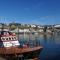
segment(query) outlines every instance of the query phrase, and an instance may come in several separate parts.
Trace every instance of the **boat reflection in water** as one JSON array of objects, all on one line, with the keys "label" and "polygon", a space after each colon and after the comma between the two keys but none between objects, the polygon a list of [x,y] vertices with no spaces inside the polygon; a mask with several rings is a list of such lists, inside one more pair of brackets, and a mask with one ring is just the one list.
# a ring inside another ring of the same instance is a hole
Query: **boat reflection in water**
[{"label": "boat reflection in water", "polygon": [[[29,42],[29,43],[32,48],[32,45],[34,42],[34,45],[39,44],[37,45],[42,45],[43,47],[43,49],[40,54],[39,57],[40,60],[60,60],[60,34],[59,33],[56,33],[52,34],[24,34],[26,35],[22,34],[18,37],[20,37],[20,41],[22,44],[28,42]],[[33,43],[32,43],[32,42],[33,42]]]},{"label": "boat reflection in water", "polygon": [[14,56],[14,60],[16,56],[16,59],[24,59],[22,60],[27,59],[33,59],[38,58],[39,55],[42,49],[42,46],[38,45],[37,44],[36,40],[35,42],[31,40],[30,39],[27,43],[26,41],[22,43],[20,39],[20,43],[18,40],[15,34],[16,33],[12,33],[8,31],[1,31],[0,34],[0,56],[5,57],[7,57],[9,59],[7,60],[11,59],[9,60],[13,59]]}]

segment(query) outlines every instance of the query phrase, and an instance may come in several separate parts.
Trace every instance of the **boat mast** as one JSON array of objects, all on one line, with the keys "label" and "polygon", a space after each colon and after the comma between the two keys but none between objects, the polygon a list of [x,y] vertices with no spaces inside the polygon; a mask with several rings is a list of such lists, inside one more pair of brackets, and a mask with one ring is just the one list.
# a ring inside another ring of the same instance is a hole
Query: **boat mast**
[{"label": "boat mast", "polygon": [[18,32],[18,41],[19,39],[19,26],[17,26]]},{"label": "boat mast", "polygon": [[4,29],[4,24],[2,22],[2,32]]}]

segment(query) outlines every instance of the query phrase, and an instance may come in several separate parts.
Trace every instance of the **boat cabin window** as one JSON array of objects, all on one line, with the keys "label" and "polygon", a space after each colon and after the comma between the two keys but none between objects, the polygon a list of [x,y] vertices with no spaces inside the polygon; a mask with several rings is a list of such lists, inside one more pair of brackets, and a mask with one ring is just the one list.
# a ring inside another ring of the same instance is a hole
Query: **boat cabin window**
[{"label": "boat cabin window", "polygon": [[10,40],[17,40],[17,38],[15,37],[8,37],[4,38],[6,37],[1,37],[1,40],[7,40],[5,41]]},{"label": "boat cabin window", "polygon": [[10,36],[11,34],[12,36],[12,32],[8,32]]},{"label": "boat cabin window", "polygon": [[6,40],[9,40],[9,38],[6,38]]},{"label": "boat cabin window", "polygon": [[14,37],[12,37],[12,40],[14,40]]},{"label": "boat cabin window", "polygon": [[9,35],[9,32],[7,31],[4,31],[0,32],[1,35]]},{"label": "boat cabin window", "polygon": [[5,40],[5,38],[3,37],[1,37],[1,40]]},{"label": "boat cabin window", "polygon": [[9,35],[9,33],[8,32],[4,32],[4,35]]},{"label": "boat cabin window", "polygon": [[16,37],[12,37],[12,40],[16,40]]},{"label": "boat cabin window", "polygon": [[11,40],[10,36],[9,39],[10,40]]},{"label": "boat cabin window", "polygon": [[14,40],[16,40],[16,37],[14,37]]}]

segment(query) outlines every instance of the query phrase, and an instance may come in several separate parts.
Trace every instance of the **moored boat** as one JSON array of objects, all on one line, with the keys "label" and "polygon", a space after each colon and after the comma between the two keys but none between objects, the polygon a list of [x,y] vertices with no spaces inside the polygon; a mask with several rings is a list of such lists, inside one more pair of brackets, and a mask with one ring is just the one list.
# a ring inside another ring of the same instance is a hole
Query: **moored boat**
[{"label": "moored boat", "polygon": [[16,57],[23,57],[23,59],[31,59],[32,58],[33,59],[38,57],[42,49],[42,46],[40,46],[30,47],[29,44],[26,44],[22,45],[22,48],[21,46],[15,34],[16,33],[12,33],[8,31],[1,31],[0,34],[0,56],[4,57],[8,56],[9,57],[15,56]]}]

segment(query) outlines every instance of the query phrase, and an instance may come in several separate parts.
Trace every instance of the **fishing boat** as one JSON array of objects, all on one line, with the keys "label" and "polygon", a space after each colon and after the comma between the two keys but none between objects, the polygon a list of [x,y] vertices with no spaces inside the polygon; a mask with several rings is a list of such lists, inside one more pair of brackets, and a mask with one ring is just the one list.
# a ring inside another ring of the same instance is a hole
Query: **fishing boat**
[{"label": "fishing boat", "polygon": [[18,57],[19,57],[20,60],[20,58],[27,59],[31,59],[38,58],[39,55],[43,47],[41,46],[30,47],[29,44],[23,44],[21,47],[21,44],[20,44],[18,39],[15,33],[13,33],[9,31],[1,31],[0,34],[0,56],[3,57],[12,57],[10,58],[15,57],[13,58]]}]

